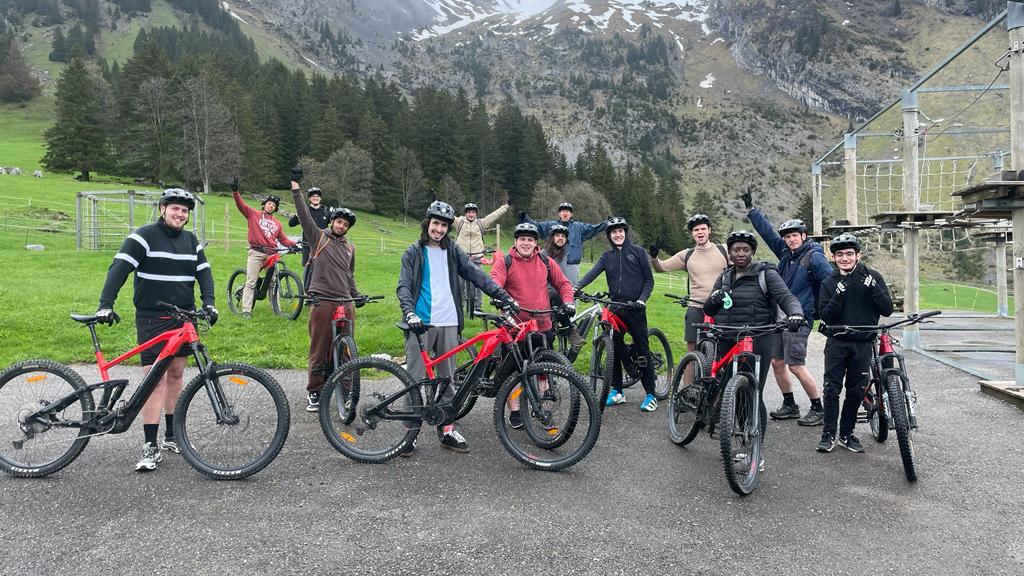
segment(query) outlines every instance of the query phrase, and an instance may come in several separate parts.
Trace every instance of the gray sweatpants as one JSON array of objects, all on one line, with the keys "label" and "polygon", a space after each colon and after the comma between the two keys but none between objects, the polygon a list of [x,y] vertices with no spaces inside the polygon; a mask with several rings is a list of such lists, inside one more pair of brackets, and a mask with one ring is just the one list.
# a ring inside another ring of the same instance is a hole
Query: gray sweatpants
[{"label": "gray sweatpants", "polygon": [[566,264],[563,269],[564,274],[571,284],[576,285],[579,275],[579,264]]},{"label": "gray sweatpants", "polygon": [[[426,333],[421,336],[426,351],[429,357],[435,358],[454,348],[458,345],[458,328],[454,326],[446,326],[442,327],[428,326]],[[426,369],[414,334],[410,333],[406,339],[405,346],[407,369],[416,381],[426,378]],[[454,372],[455,363],[454,358],[450,358],[434,366],[434,373],[436,378],[446,377],[451,378]],[[454,396],[454,389],[449,385],[438,402],[450,402]]]}]

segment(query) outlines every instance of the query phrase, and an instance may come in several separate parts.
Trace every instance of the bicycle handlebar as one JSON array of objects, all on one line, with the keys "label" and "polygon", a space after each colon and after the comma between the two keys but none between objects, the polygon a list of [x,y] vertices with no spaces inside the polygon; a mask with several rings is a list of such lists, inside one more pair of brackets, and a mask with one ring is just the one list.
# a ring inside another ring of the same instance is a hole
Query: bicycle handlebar
[{"label": "bicycle handlebar", "polygon": [[579,300],[586,302],[601,304],[612,307],[633,309],[637,308],[636,303],[632,301],[621,302],[619,301],[615,301],[605,298],[609,295],[606,293],[597,293],[589,295],[583,292],[579,292],[576,296]]},{"label": "bicycle handlebar", "polygon": [[369,303],[385,299],[385,296],[368,296],[341,298],[337,298],[318,295],[313,295],[306,294],[298,297],[313,304],[323,301],[339,303]]},{"label": "bicycle handlebar", "polygon": [[158,307],[169,310],[170,314],[180,320],[188,321],[203,320],[209,320],[209,315],[206,311],[201,309],[193,310],[187,310],[161,300],[159,300],[154,304]]},{"label": "bicycle handlebar", "polygon": [[471,257],[476,256],[482,256],[492,254],[496,252],[496,250],[492,248],[486,248],[480,252],[475,252],[467,253],[467,256]]},{"label": "bicycle handlebar", "polygon": [[753,326],[730,326],[717,324],[701,323],[694,323],[693,326],[700,330],[707,330],[713,333],[733,332],[754,334],[757,333],[768,333],[780,331],[786,327],[786,322],[778,322],[773,324]]},{"label": "bicycle handlebar", "polygon": [[826,325],[825,327],[836,335],[850,333],[872,333],[890,330],[899,326],[915,324],[923,321],[928,318],[941,314],[941,309],[919,314],[913,314],[902,320],[887,324],[864,326],[838,325]]},{"label": "bicycle handlebar", "polygon": [[664,296],[671,299],[677,301],[675,302],[683,307],[688,307],[689,303],[697,304],[703,306],[705,302],[691,298],[689,295],[680,296],[675,294],[665,293]]}]

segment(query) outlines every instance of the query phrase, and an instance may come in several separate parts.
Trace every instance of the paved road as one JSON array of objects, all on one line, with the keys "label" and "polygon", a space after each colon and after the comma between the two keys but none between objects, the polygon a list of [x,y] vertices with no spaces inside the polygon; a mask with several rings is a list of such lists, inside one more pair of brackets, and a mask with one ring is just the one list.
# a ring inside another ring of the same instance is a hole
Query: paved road
[{"label": "paved road", "polygon": [[[70,468],[43,480],[0,479],[0,573],[317,574],[669,574],[1024,574],[1024,507],[1022,503],[1024,417],[1018,409],[980,393],[973,377],[913,354],[908,362],[919,391],[921,428],[916,439],[921,480],[912,485],[905,482],[895,441],[879,446],[861,426],[867,453],[859,456],[841,449],[822,455],[813,450],[820,429],[800,429],[793,421],[769,424],[765,483],[750,498],[738,498],[726,486],[714,443],[703,435],[688,449],[679,449],[666,439],[663,408],[653,415],[638,412],[639,391],[627,390],[628,405],[609,409],[597,447],[584,462],[561,474],[527,470],[504,453],[491,428],[489,402],[481,402],[462,427],[474,451],[456,455],[423,441],[416,456],[382,465],[358,465],[329,448],[313,416],[302,411],[302,375],[290,372],[275,373],[293,399],[293,427],[282,454],[268,469],[246,481],[230,483],[207,481],[176,456],[165,460],[154,474],[132,472],[142,434],[138,427],[124,435],[96,439]],[[812,345],[812,372],[821,374],[820,340]],[[781,399],[770,380],[770,406]]]}]

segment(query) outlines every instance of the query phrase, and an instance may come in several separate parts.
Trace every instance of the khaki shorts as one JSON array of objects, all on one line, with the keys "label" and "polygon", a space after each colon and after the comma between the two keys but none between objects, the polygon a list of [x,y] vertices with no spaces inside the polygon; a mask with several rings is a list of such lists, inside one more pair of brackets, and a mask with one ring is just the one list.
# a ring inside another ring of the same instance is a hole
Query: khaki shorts
[{"label": "khaki shorts", "polygon": [[781,358],[787,366],[802,366],[806,364],[807,347],[809,335],[811,331],[811,327],[805,324],[795,333],[786,330],[781,333],[781,337],[777,337],[774,344],[772,357],[775,359]]}]

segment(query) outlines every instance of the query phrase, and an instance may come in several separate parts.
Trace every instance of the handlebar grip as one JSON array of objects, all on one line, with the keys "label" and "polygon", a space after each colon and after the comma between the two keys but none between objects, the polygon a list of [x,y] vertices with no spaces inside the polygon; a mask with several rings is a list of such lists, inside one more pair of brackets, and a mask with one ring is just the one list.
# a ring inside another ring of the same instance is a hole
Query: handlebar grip
[{"label": "handlebar grip", "polygon": [[679,300],[683,300],[684,298],[683,296],[675,295],[676,294],[665,293],[664,296],[673,299]]},{"label": "handlebar grip", "polygon": [[941,314],[941,310],[933,310],[935,311],[931,311],[924,313],[918,315],[918,319],[922,319],[927,318]]},{"label": "handlebar grip", "polygon": [[159,300],[155,302],[156,306],[161,308],[168,309],[172,310],[176,308],[174,305],[161,300]]}]

